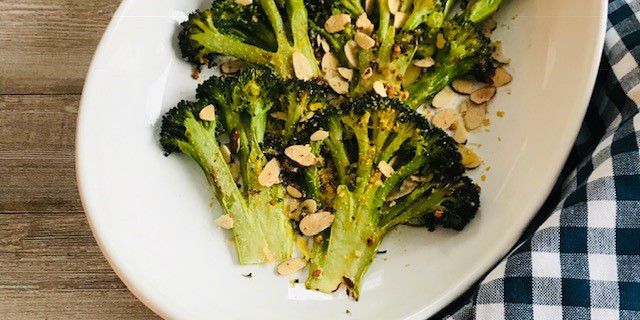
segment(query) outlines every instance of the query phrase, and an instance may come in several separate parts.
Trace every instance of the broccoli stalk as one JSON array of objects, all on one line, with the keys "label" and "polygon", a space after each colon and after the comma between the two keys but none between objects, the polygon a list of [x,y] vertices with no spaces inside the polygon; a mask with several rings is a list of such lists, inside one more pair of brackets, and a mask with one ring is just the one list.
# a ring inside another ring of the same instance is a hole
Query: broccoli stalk
[{"label": "broccoli stalk", "polygon": [[[321,74],[308,35],[307,11],[302,0],[287,0],[285,4],[289,25],[288,29],[274,0],[260,0],[259,4],[240,5],[231,0],[214,1],[212,9],[203,11],[197,11],[189,15],[189,19],[181,24],[182,29],[179,34],[179,44],[184,58],[198,66],[210,63],[216,55],[231,56],[253,64],[270,68],[282,78],[287,79],[293,77],[293,52],[300,52],[308,61],[313,78]],[[288,31],[292,37],[292,42],[288,37]]]},{"label": "broccoli stalk", "polygon": [[474,23],[478,23],[484,21],[495,13],[499,8],[503,0],[477,0],[471,4],[466,13],[469,20]]},{"label": "broccoli stalk", "polygon": [[328,293],[336,290],[342,283],[348,288],[347,292],[356,300],[359,296],[359,286],[363,276],[375,256],[377,248],[386,235],[398,225],[417,222],[432,227],[439,225],[460,230],[470,221],[478,210],[479,190],[468,178],[462,177],[463,169],[456,143],[441,130],[430,128],[423,118],[396,100],[365,96],[343,105],[338,109],[328,109],[312,120],[315,127],[329,128],[330,135],[322,145],[330,159],[322,164],[332,166],[339,172],[335,198],[332,203],[324,203],[326,208],[331,208],[335,217],[330,230],[324,233],[329,239],[314,247],[309,274],[306,284],[307,288]]},{"label": "broccoli stalk", "polygon": [[[293,233],[287,214],[287,204],[284,200],[286,193],[284,187],[278,184],[268,187],[263,186],[258,182],[258,178],[267,161],[262,145],[267,127],[267,115],[273,100],[273,86],[277,85],[276,79],[270,72],[254,69],[247,69],[237,76],[224,78],[211,78],[198,88],[198,102],[182,102],[164,116],[161,134],[161,142],[167,154],[174,152],[182,152],[192,157],[203,169],[224,211],[233,218],[234,224],[233,231],[240,264],[251,264],[285,260],[292,255]],[[237,156],[242,172],[242,187],[238,186],[231,172],[231,163],[227,163],[221,149],[220,138],[221,132],[230,135],[233,145],[237,145]],[[199,115],[203,108],[216,105],[217,120],[211,121],[202,120]],[[222,129],[216,124],[222,123]]]}]

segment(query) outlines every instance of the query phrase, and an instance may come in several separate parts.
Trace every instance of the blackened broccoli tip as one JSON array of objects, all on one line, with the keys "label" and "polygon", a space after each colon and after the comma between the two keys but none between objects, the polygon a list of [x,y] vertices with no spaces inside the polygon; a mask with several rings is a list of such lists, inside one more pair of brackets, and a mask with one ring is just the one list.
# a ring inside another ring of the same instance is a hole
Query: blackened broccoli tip
[{"label": "blackened broccoli tip", "polygon": [[192,36],[213,31],[213,22],[211,18],[211,11],[207,10],[202,11],[197,10],[189,15],[187,20],[181,23],[181,28],[178,34],[178,43],[183,58],[187,61],[199,67],[209,64],[216,56],[213,52],[209,52],[202,44],[193,38]]},{"label": "blackened broccoli tip", "polygon": [[480,206],[480,187],[467,177],[463,177],[450,183],[447,187],[448,193],[442,203],[442,209],[438,214],[434,214],[435,224],[456,230],[462,230],[475,216]]}]

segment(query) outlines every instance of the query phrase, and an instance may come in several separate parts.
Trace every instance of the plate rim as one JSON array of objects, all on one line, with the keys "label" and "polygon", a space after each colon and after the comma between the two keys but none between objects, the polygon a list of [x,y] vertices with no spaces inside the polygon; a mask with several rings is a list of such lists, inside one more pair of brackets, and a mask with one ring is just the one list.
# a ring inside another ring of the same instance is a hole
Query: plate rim
[{"label": "plate rim", "polygon": [[[133,280],[119,267],[119,263],[114,259],[98,226],[93,219],[89,209],[88,198],[83,181],[83,169],[80,143],[83,126],[81,122],[83,111],[88,108],[88,97],[84,94],[94,81],[95,74],[94,70],[98,60],[117,26],[120,20],[124,18],[124,13],[129,5],[134,0],[123,0],[114,13],[95,51],[87,72],[79,105],[75,134],[75,170],[77,187],[83,210],[94,238],[103,255],[112,269],[133,295],[148,308],[153,312],[164,319],[177,319],[182,316],[175,314],[171,314],[167,307],[154,300],[142,289],[135,286]],[[566,150],[562,161],[557,163],[552,170],[554,178],[539,194],[534,202],[538,204],[531,214],[526,224],[519,228],[512,228],[504,235],[512,241],[505,241],[496,252],[495,257],[488,262],[479,264],[468,276],[459,282],[457,286],[453,288],[429,305],[404,318],[406,319],[420,319],[433,316],[439,312],[467,290],[484,275],[485,275],[507,255],[541,207],[551,191],[557,178],[560,174],[572,149],[570,146]],[[590,89],[586,89],[580,103],[584,106],[580,111],[579,120],[571,123],[567,131],[574,133],[569,136],[573,142],[577,137],[586,113],[594,88],[604,47],[606,33],[608,6],[607,0],[600,0],[599,31],[597,35],[597,43],[593,55],[593,64],[590,69],[588,83]]]}]

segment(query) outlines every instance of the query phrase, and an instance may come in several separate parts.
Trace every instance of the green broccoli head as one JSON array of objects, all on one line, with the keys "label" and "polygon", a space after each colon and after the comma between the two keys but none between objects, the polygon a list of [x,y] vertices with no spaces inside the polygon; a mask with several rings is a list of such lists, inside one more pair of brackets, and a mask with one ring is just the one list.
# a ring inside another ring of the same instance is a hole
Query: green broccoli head
[{"label": "green broccoli head", "polygon": [[215,140],[216,135],[217,121],[202,120],[200,114],[205,107],[214,110],[213,106],[205,100],[194,102],[182,100],[178,105],[167,112],[163,117],[161,126],[160,141],[166,155],[173,153],[190,153],[192,150],[191,145],[198,142],[192,140],[201,138],[201,136]]}]

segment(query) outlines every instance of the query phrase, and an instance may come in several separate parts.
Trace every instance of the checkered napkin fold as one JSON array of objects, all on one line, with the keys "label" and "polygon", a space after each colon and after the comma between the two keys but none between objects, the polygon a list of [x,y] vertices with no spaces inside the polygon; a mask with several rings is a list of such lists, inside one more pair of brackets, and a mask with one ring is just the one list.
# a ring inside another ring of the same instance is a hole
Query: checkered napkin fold
[{"label": "checkered napkin fold", "polygon": [[542,319],[640,319],[640,116],[637,109],[640,104],[640,0],[610,0],[604,56],[594,93],[578,138],[555,193],[547,203],[551,210],[542,210],[537,218],[539,226],[535,229],[467,295],[467,303],[447,316],[435,316],[457,320]]}]

